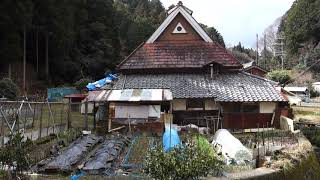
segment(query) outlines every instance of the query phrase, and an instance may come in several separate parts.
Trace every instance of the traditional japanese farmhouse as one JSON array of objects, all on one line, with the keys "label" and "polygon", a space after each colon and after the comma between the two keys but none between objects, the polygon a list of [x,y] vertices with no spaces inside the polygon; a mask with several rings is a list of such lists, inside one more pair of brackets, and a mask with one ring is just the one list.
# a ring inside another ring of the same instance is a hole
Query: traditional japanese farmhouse
[{"label": "traditional japanese farmhouse", "polygon": [[253,61],[243,64],[243,71],[251,74],[263,77],[265,77],[265,76],[268,72],[268,71],[261,67],[257,65],[256,64],[254,61]]},{"label": "traditional japanese farmhouse", "polygon": [[138,122],[159,122],[163,115],[172,114],[174,124],[188,124],[205,125],[209,121],[211,126],[236,129],[277,126],[279,122],[281,111],[287,102],[282,95],[276,88],[276,83],[261,77],[250,74],[242,71],[242,66],[237,59],[230,54],[227,50],[211,39],[192,16],[192,11],[179,2],[177,6],[168,12],[168,16],[147,41],[139,46],[124,60],[117,67],[119,78],[105,98],[109,102],[110,120],[117,122]]}]

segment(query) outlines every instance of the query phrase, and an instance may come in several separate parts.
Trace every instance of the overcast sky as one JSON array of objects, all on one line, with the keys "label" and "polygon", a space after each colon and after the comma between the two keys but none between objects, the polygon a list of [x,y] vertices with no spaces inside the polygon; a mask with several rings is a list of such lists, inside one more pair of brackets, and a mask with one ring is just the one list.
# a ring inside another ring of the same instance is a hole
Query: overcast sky
[{"label": "overcast sky", "polygon": [[[275,19],[283,15],[291,6],[294,0],[182,0],[184,5],[193,11],[193,15],[198,22],[205,24],[209,26],[213,26],[222,34],[227,46],[238,44],[239,40],[245,47],[254,47],[257,32],[260,35],[264,30],[264,29],[275,21]],[[179,0],[161,0],[166,9],[172,4],[176,5]]]}]

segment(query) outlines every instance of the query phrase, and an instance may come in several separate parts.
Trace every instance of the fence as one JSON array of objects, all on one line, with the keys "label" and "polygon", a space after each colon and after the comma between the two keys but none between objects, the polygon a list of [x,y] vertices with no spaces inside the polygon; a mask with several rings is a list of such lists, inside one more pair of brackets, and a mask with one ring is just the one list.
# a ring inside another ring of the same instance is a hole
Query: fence
[{"label": "fence", "polygon": [[43,137],[47,136],[53,133],[55,134],[66,129],[72,128],[76,128],[82,130],[94,130],[96,127],[96,122],[95,109],[93,104],[86,102],[80,103],[46,102],[37,102],[15,101],[0,101],[0,120],[1,144],[5,143],[8,139],[9,134],[21,131],[25,134],[25,136],[33,140]]}]

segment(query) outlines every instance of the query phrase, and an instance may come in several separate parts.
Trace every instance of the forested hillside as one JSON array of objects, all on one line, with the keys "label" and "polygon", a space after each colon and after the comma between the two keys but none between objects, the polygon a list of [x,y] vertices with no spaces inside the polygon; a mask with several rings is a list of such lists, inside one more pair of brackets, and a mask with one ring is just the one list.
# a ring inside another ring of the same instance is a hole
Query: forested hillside
[{"label": "forested hillside", "polygon": [[[293,68],[300,69],[304,69],[311,66],[320,59],[320,0],[296,0],[291,7],[283,17],[278,30],[278,34],[283,34],[285,40],[286,60],[286,67],[290,69]],[[314,65],[311,69],[314,75],[315,80],[319,81],[320,63],[318,65]]]},{"label": "forested hillside", "polygon": [[[93,79],[97,79],[103,77],[106,72],[114,70],[116,64],[118,63],[138,46],[148,38],[166,17],[166,11],[160,0],[46,0],[2,0],[0,3],[0,54],[1,60],[0,75],[7,76],[10,65],[16,64],[21,65],[23,61],[24,37],[26,41],[26,56],[27,66],[29,74],[31,68],[37,75],[37,80],[41,80],[54,86],[69,83],[73,83],[79,79],[87,77]],[[215,39],[224,46],[223,38],[215,28],[204,26],[214,40]],[[13,78],[21,78],[22,73],[19,68],[14,70],[19,75]],[[46,64],[48,58],[48,66]],[[48,67],[48,73],[46,67]]]}]

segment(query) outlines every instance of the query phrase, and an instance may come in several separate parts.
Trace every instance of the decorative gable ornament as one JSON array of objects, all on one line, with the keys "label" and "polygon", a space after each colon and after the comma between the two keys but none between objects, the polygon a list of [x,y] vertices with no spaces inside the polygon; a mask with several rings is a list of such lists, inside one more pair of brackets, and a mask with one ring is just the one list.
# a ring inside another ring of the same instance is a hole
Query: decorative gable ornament
[{"label": "decorative gable ornament", "polygon": [[[201,27],[197,22],[192,16],[192,11],[182,5],[182,2],[179,2],[177,6],[168,12],[168,16],[167,17],[164,21],[159,27],[152,35],[147,41],[146,43],[154,43],[157,39],[165,30],[169,25],[175,18],[180,13],[191,26],[199,35],[205,42],[211,43],[213,42],[211,38],[208,35]],[[174,33],[177,28],[177,26],[173,32]]]},{"label": "decorative gable ornament", "polygon": [[180,34],[187,33],[187,32],[180,22],[176,25],[176,26],[173,32],[172,33],[176,34]]}]

